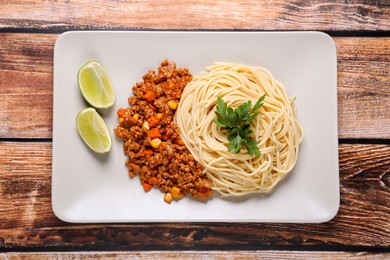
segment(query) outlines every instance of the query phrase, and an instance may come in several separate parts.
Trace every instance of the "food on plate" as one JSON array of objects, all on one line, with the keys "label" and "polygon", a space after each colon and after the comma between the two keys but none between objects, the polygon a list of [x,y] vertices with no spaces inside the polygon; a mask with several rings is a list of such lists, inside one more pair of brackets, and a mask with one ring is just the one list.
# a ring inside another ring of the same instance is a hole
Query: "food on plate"
[{"label": "food on plate", "polygon": [[[92,106],[96,108],[110,108],[115,102],[115,93],[110,79],[107,73],[99,63],[95,61],[88,61],[79,69],[77,77],[80,90],[86,101]],[[79,112],[76,118],[76,123],[78,131],[84,142],[94,151],[98,153],[106,153],[110,151],[112,144],[111,137],[106,124],[103,119],[93,107],[88,107]]]},{"label": "food on plate", "polygon": [[[294,100],[288,96],[285,88],[267,69],[260,67],[253,67],[240,64],[224,63],[219,62],[209,67],[193,79],[184,89],[174,119],[179,129],[183,141],[197,162],[203,166],[206,173],[213,183],[213,189],[223,196],[240,196],[252,193],[265,193],[271,191],[279,181],[283,179],[295,166],[298,156],[300,145],[303,138],[303,130],[297,119]],[[234,121],[236,116],[241,113],[243,109],[248,110],[248,117],[250,109],[258,110],[251,123],[246,125],[247,133],[242,133],[241,138],[237,133],[233,136],[229,130],[229,122],[220,123],[220,116],[224,113]],[[245,135],[257,141],[242,140]],[[240,113],[232,113],[241,106]],[[259,152],[249,150],[256,146]],[[251,108],[252,101],[256,106]],[[259,99],[262,104],[258,104]]]},{"label": "food on plate", "polygon": [[115,102],[115,92],[108,74],[102,66],[96,61],[88,61],[79,69],[78,74],[78,83],[82,94],[87,102],[92,106],[96,108],[107,108],[112,107]]},{"label": "food on plate", "polygon": [[94,151],[98,153],[108,153],[111,149],[112,143],[110,134],[108,129],[102,117],[98,114],[94,108],[89,107],[84,109],[79,112],[76,118],[76,123],[79,134],[83,140],[87,145],[90,148]]},{"label": "food on plate", "polygon": [[122,108],[117,111],[119,125],[115,130],[115,135],[123,140],[124,153],[130,157],[126,162],[131,177],[138,175],[145,191],[149,191],[155,186],[165,193],[164,201],[170,203],[174,198],[179,199],[189,194],[195,198],[206,199],[212,196],[214,189],[222,196],[240,196],[252,193],[267,193],[295,167],[303,134],[303,130],[297,118],[294,99],[289,97],[283,85],[265,68],[229,63],[216,63],[203,72],[193,78],[188,69],[177,68],[175,62],[163,61],[157,72],[151,71],[144,75],[143,81],[133,86],[134,96],[129,97],[130,108]]},{"label": "food on plate", "polygon": [[114,131],[116,136],[123,140],[124,153],[129,157],[126,164],[130,178],[138,175],[144,190],[148,191],[157,186],[165,194],[164,201],[170,204],[173,199],[179,199],[189,195],[197,199],[207,200],[213,193],[212,182],[203,171],[202,167],[194,158],[184,144],[173,118],[177,110],[183,89],[192,79],[192,75],[187,68],[176,68],[176,63],[164,60],[157,71],[149,71],[143,77],[143,81],[137,83],[132,88],[134,95],[127,98],[131,107],[118,109],[117,113],[119,120],[119,125]]},{"label": "food on plate", "polygon": [[220,127],[222,127],[225,131],[229,141],[229,145],[227,150],[232,152],[237,153],[241,151],[242,146],[245,146],[249,155],[254,156],[259,156],[261,153],[257,145],[258,145],[257,141],[250,136],[253,132],[251,128],[251,124],[259,113],[257,110],[261,108],[265,95],[262,95],[258,100],[252,108],[252,100],[243,103],[234,109],[227,105],[220,96],[217,98],[216,113],[217,119],[213,121]]}]

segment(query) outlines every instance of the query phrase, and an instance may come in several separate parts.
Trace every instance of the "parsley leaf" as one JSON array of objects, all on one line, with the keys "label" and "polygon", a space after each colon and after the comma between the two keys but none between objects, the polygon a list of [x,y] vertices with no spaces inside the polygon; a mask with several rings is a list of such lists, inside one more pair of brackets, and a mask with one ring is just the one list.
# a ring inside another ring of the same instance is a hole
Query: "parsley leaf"
[{"label": "parsley leaf", "polygon": [[250,100],[242,104],[234,109],[230,107],[225,103],[221,97],[217,97],[216,113],[217,119],[213,121],[220,127],[224,128],[227,132],[229,143],[228,150],[229,152],[238,153],[241,149],[243,144],[247,149],[248,153],[252,156],[258,156],[261,154],[259,149],[258,149],[256,140],[251,137],[252,132],[250,129],[251,124],[258,114],[258,110],[263,106],[263,102],[266,95],[262,95],[258,100],[252,108],[252,101]]}]

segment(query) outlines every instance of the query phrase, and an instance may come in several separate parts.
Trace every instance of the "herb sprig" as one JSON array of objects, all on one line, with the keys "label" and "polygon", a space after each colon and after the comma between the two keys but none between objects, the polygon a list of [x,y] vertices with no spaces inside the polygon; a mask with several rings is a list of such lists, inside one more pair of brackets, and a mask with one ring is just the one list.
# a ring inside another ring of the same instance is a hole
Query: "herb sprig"
[{"label": "herb sprig", "polygon": [[229,142],[228,151],[230,152],[237,153],[241,151],[242,145],[245,145],[249,154],[252,156],[258,156],[261,154],[257,144],[256,140],[250,136],[253,132],[250,128],[251,124],[258,114],[260,112],[258,111],[263,105],[263,101],[266,95],[262,95],[258,100],[252,108],[252,101],[250,100],[242,104],[234,109],[228,106],[226,102],[224,102],[222,98],[218,96],[216,109],[215,113],[217,117],[217,119],[213,121],[219,126],[225,129],[227,132]]}]

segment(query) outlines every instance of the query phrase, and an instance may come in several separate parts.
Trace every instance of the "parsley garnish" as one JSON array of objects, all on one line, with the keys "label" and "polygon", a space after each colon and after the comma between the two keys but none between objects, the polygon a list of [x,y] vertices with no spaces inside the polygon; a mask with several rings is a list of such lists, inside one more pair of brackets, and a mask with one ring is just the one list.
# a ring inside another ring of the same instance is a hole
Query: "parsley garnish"
[{"label": "parsley garnish", "polygon": [[259,156],[261,153],[257,146],[257,143],[255,139],[251,138],[250,134],[254,131],[250,130],[251,124],[258,114],[258,110],[263,106],[263,101],[266,95],[262,95],[252,108],[252,101],[250,100],[242,104],[234,109],[230,107],[229,108],[222,98],[218,97],[216,109],[215,113],[217,117],[217,119],[213,121],[219,126],[225,129],[227,132],[229,142],[228,151],[236,153],[240,152],[242,145],[245,145],[249,154],[252,156]]}]

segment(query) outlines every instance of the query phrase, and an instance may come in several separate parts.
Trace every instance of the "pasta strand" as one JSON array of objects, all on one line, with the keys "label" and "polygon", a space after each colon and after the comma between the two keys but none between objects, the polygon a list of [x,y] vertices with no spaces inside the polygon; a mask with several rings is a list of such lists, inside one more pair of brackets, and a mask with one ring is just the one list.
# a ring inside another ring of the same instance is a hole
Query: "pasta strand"
[{"label": "pasta strand", "polygon": [[[269,71],[262,67],[251,67],[240,64],[216,62],[192,80],[184,89],[174,120],[179,128],[183,141],[195,159],[201,163],[207,176],[212,180],[215,191],[219,192],[221,196],[240,196],[252,193],[263,193],[270,192],[295,166],[303,136],[303,130],[297,119],[296,110],[293,98],[289,98],[283,85],[273,77]],[[245,147],[236,155],[227,151],[229,142],[223,130],[214,123],[217,97],[220,96],[229,106],[236,107],[249,100],[255,103],[263,94],[267,94],[257,117],[252,124],[253,136],[258,143],[261,155],[253,158],[249,155]]]}]

